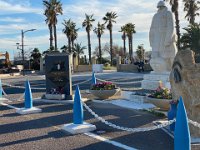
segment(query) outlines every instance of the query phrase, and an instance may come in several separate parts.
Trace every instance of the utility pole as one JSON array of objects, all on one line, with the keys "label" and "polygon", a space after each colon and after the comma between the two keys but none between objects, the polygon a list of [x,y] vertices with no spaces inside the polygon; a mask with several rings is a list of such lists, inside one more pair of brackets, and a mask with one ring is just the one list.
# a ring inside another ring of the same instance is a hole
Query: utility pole
[{"label": "utility pole", "polygon": [[21,44],[22,42],[21,46],[21,50],[19,47],[20,46],[19,43],[15,43],[17,44],[17,49],[20,49],[22,54],[22,58],[23,68],[23,76],[25,76],[25,70],[24,72],[25,66],[25,62],[24,49],[24,34],[27,32],[31,31],[35,31],[37,29],[29,29],[31,30],[27,30],[25,31],[21,30]]}]

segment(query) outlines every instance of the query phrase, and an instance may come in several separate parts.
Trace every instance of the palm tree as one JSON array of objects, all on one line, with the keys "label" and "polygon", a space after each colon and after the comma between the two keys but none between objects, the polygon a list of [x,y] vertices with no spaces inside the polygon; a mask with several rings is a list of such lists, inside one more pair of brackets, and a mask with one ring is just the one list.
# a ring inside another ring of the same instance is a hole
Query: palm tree
[{"label": "palm tree", "polygon": [[120,31],[118,32],[122,32],[122,36],[123,44],[124,54],[126,54],[126,30],[125,26],[122,26]]},{"label": "palm tree", "polygon": [[143,44],[139,45],[138,46],[138,47],[136,51],[137,57],[139,58],[140,62],[142,62],[140,61],[144,62],[144,58],[145,50],[143,47]]},{"label": "palm tree", "polygon": [[105,27],[104,24],[100,24],[100,22],[98,22],[97,28],[96,26],[94,30],[93,30],[97,36],[98,37],[99,47],[99,59],[101,65],[102,63],[102,55],[101,51],[102,53],[101,48],[101,37],[104,32]]},{"label": "palm tree", "polygon": [[44,14],[46,16],[46,20],[45,21],[48,25],[50,36],[49,41],[50,39],[50,50],[53,46],[53,27],[52,29],[53,25],[52,27],[53,21],[51,16],[52,16],[51,12],[52,14],[52,11],[50,11],[50,3],[48,1],[44,0],[43,3],[43,4],[46,8]]},{"label": "palm tree", "polygon": [[195,51],[195,52],[198,56],[200,53],[200,35],[199,37],[200,33],[200,24],[193,24],[195,25],[190,25],[187,27],[183,29],[187,32],[183,34],[181,38],[182,48],[184,48],[182,49],[189,48],[194,51]]},{"label": "palm tree", "polygon": [[69,47],[65,45],[64,45],[60,48],[62,51],[63,52],[71,53],[69,51]]},{"label": "palm tree", "polygon": [[[71,21],[71,19],[70,19],[66,21],[65,19],[63,24],[65,28],[63,29],[63,33],[67,36],[68,42],[69,53],[73,52],[72,51],[72,45],[71,47],[72,43],[72,42],[74,39],[75,34],[77,34],[77,30],[79,29],[75,29],[76,25],[75,23]],[[77,38],[77,35],[76,36]]]},{"label": "palm tree", "polygon": [[133,43],[132,42],[133,38],[133,34],[136,33],[135,28],[135,24],[131,23],[127,23],[124,28],[126,29],[124,29],[128,38],[129,44],[129,54],[130,60],[132,58],[133,52]]},{"label": "palm tree", "polygon": [[53,38],[52,34],[54,31],[54,38],[55,50],[57,50],[57,35],[56,28],[57,20],[57,16],[60,14],[62,14],[62,5],[60,1],[54,0],[43,0],[43,4],[46,8],[44,14],[47,17],[46,22],[48,25],[50,32],[50,49],[52,46],[52,42]]},{"label": "palm tree", "polygon": [[179,17],[178,9],[179,5],[178,0],[166,0],[164,1],[169,1],[170,5],[171,5],[171,9],[175,16],[176,31],[177,37],[177,46],[179,51],[180,47],[180,32]]},{"label": "palm tree", "polygon": [[194,25],[195,21],[195,17],[199,15],[198,11],[200,10],[200,7],[198,7],[198,4],[200,4],[200,1],[195,2],[195,0],[183,0],[184,4],[185,2],[184,7],[184,12],[185,10],[187,14],[186,14],[185,18],[187,18],[190,24]]},{"label": "palm tree", "polygon": [[32,64],[32,68],[36,70],[39,70],[40,66],[40,60],[41,54],[38,48],[34,48],[32,52],[31,51],[31,56],[32,60],[31,58]]},{"label": "palm tree", "polygon": [[116,13],[111,11],[112,12],[107,12],[106,14],[103,18],[104,22],[105,20],[105,25],[107,22],[107,29],[109,30],[110,34],[110,47],[111,61],[111,65],[112,67],[113,59],[113,44],[112,33],[113,23],[116,23],[115,19],[118,17]]},{"label": "palm tree", "polygon": [[76,28],[76,24],[75,24],[71,37],[72,47],[73,50],[74,46],[74,42],[77,38],[78,37],[78,33],[77,33],[79,29],[78,27],[76,30],[75,26]]},{"label": "palm tree", "polygon": [[90,36],[90,32],[92,28],[92,22],[96,21],[95,20],[94,18],[93,20],[93,15],[94,14],[90,15],[85,14],[85,18],[86,17],[82,24],[82,27],[85,27],[86,29],[88,41],[88,47],[89,59],[89,63],[92,64],[91,55],[91,47]]},{"label": "palm tree", "polygon": [[79,45],[79,43],[75,43],[73,48],[73,52],[78,56],[78,64],[80,64],[80,55],[83,54],[84,54],[84,50],[86,49],[86,46],[81,46],[81,42]]}]

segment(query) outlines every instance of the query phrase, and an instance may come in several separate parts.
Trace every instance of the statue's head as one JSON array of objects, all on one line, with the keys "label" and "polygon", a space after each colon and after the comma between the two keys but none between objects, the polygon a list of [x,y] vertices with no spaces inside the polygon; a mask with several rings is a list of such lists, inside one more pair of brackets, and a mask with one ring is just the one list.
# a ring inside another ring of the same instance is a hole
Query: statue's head
[{"label": "statue's head", "polygon": [[157,8],[164,7],[166,7],[165,2],[163,1],[159,1],[157,5]]}]

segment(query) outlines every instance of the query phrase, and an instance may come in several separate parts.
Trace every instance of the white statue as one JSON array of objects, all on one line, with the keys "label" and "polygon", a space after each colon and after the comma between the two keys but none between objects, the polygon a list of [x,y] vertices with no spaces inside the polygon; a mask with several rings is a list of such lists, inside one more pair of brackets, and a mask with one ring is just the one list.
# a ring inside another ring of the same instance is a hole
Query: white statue
[{"label": "white statue", "polygon": [[174,20],[172,12],[168,11],[167,7],[165,6],[165,2],[163,1],[159,1],[157,5],[158,10],[156,14],[154,15],[151,26],[149,35],[150,45],[152,48],[152,57],[150,63],[154,71],[159,73],[162,72],[167,72],[171,71],[172,64],[177,51],[176,44],[176,36],[174,24]]}]

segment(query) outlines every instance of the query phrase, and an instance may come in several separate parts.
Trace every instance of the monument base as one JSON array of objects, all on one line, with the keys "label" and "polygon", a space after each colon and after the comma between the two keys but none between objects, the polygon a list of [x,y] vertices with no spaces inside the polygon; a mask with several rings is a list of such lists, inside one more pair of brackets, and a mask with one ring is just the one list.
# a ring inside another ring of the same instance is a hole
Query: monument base
[{"label": "monument base", "polygon": [[16,110],[16,113],[24,115],[22,114],[30,114],[42,112],[42,110],[38,108],[34,107],[30,108],[23,108]]},{"label": "monument base", "polygon": [[164,87],[166,87],[170,89],[171,89],[169,79],[169,74],[171,73],[167,72],[163,73],[158,73],[152,72],[149,74],[144,75],[144,79],[141,83],[142,87],[142,89],[155,90],[157,89],[160,83],[161,80],[162,82]]},{"label": "monument base", "polygon": [[63,130],[68,132],[72,134],[75,134],[84,133],[96,130],[96,126],[85,122],[82,124],[75,124],[71,123],[69,124],[65,124],[62,128]]},{"label": "monument base", "polygon": [[47,99],[60,100],[65,99],[65,94],[45,94],[45,98]]},{"label": "monument base", "polygon": [[59,101],[68,100],[72,100],[72,98],[73,100],[72,95],[60,94],[44,94],[41,98],[41,99],[52,100],[61,100]]}]

